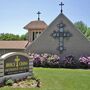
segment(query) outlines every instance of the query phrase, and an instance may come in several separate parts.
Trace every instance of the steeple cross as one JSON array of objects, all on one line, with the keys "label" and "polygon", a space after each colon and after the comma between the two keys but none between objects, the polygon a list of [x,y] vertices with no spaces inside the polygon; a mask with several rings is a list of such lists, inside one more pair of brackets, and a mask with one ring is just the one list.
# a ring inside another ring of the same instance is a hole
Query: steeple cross
[{"label": "steeple cross", "polygon": [[61,1],[61,4],[59,4],[61,7],[61,14],[63,12],[62,7],[64,5]]},{"label": "steeple cross", "polygon": [[59,47],[57,48],[61,54],[65,49],[64,46],[64,38],[69,37],[71,37],[71,33],[67,31],[64,31],[64,25],[65,24],[61,23],[57,25],[58,29],[58,30],[53,32],[52,35],[54,38],[59,40]]},{"label": "steeple cross", "polygon": [[15,59],[16,63],[16,67],[18,68],[20,59],[17,55]]},{"label": "steeple cross", "polygon": [[39,10],[37,14],[38,14],[38,20],[40,20],[40,16],[41,12]]}]

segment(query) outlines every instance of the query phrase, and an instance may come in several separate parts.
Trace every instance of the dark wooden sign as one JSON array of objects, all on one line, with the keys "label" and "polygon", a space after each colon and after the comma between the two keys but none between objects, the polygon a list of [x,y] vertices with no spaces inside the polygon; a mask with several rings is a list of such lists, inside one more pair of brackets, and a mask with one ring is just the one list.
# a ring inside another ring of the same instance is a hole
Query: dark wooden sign
[{"label": "dark wooden sign", "polygon": [[21,73],[29,72],[29,58],[25,56],[21,55],[14,55],[12,56],[11,56],[5,59],[4,62],[4,75],[9,75]]},{"label": "dark wooden sign", "polygon": [[28,76],[32,76],[33,74],[33,60],[31,59],[27,53],[17,52],[9,52],[11,53],[7,53],[1,56],[0,59],[0,83],[5,81],[3,80],[5,79],[12,78],[14,80],[21,80],[26,77]]}]

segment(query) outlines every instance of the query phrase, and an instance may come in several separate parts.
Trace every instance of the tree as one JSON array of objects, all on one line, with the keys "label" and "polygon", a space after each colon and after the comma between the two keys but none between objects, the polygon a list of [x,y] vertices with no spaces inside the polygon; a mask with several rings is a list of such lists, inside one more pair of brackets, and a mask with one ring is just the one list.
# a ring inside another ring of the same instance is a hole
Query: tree
[{"label": "tree", "polygon": [[21,40],[28,40],[28,33],[24,34],[20,36]]},{"label": "tree", "polygon": [[21,35],[16,35],[9,33],[1,33],[0,36],[0,40],[27,40],[28,39],[27,36],[28,38],[28,33],[24,34],[20,36]]},{"label": "tree", "polygon": [[6,34],[2,33],[0,35],[0,40],[26,40],[25,36],[26,37],[27,36],[23,35],[21,36],[12,34],[10,33],[4,33]]},{"label": "tree", "polygon": [[85,34],[86,37],[90,37],[90,28],[88,28]]},{"label": "tree", "polygon": [[87,30],[87,26],[81,21],[79,21],[74,24],[83,34],[85,34]]}]

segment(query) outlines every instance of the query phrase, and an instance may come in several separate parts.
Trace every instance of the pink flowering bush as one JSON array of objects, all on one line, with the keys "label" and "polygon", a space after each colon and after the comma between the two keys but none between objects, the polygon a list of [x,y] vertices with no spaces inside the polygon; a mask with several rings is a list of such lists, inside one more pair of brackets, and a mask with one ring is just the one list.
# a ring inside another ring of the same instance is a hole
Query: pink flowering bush
[{"label": "pink flowering bush", "polygon": [[76,61],[74,57],[72,56],[67,56],[63,58],[65,59],[61,59],[58,55],[44,54],[38,55],[40,54],[34,54],[30,56],[33,57],[33,63],[35,67],[44,67],[57,68],[61,67],[66,68],[75,68],[76,66],[76,62],[74,61]]},{"label": "pink flowering bush", "polygon": [[33,63],[35,67],[40,67],[41,65],[41,60],[39,55],[37,54],[36,53],[33,57]]},{"label": "pink flowering bush", "polygon": [[64,64],[62,64],[64,68],[77,68],[77,61],[74,56],[70,55],[69,56],[65,56],[63,60],[62,59],[63,63]]},{"label": "pink flowering bush", "polygon": [[83,56],[79,58],[80,66],[81,67],[86,68],[90,68],[90,56]]},{"label": "pink flowering bush", "polygon": [[[33,56],[33,63],[35,67],[57,67],[58,68],[60,66],[59,61],[60,61],[60,57],[56,55],[47,54],[43,54],[39,55],[40,54],[36,54],[34,55]],[[32,57],[31,55],[30,57]]]},{"label": "pink flowering bush", "polygon": [[78,59],[78,60],[72,55],[66,56],[61,58],[60,56],[51,54],[30,54],[30,57],[33,61],[33,65],[36,67],[42,67],[57,68],[61,68],[59,67],[64,68],[90,68],[90,57],[89,56],[87,57],[83,56]]}]

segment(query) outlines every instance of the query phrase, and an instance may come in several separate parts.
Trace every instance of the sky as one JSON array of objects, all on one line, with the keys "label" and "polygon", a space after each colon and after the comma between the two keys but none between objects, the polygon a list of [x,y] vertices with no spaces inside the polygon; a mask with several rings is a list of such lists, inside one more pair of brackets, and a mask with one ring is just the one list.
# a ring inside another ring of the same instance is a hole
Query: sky
[{"label": "sky", "polygon": [[60,5],[61,1],[64,3],[63,10],[64,15],[68,17],[73,23],[79,21],[83,21],[89,28],[90,26],[90,0],[0,0],[0,33],[10,33],[17,34],[21,35],[26,33],[28,31],[22,28],[24,27],[24,26],[30,22],[34,20],[37,20],[37,12],[40,11],[41,13],[40,18],[42,18],[40,19],[44,21],[49,25],[60,13],[60,8],[59,3]]}]

